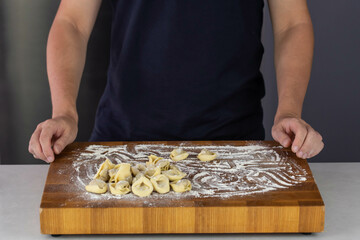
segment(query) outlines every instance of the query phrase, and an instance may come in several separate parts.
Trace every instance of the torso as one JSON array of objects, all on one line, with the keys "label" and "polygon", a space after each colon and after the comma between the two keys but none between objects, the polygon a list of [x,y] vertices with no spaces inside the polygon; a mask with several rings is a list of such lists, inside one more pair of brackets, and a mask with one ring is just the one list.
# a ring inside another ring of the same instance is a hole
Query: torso
[{"label": "torso", "polygon": [[264,95],[264,85],[262,76],[259,70],[263,52],[261,36],[263,0],[217,0],[213,1],[203,0],[136,0],[128,1],[112,0],[113,16],[111,54],[107,86],[99,104],[94,131],[91,140],[181,140],[258,139],[263,138],[261,99]]}]

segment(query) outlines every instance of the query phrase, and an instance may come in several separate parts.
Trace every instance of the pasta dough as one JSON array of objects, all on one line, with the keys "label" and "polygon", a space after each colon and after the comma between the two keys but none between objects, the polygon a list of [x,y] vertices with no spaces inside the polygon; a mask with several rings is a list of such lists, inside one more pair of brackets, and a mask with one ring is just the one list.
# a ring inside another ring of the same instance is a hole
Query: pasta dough
[{"label": "pasta dough", "polygon": [[164,175],[162,174],[155,176],[151,178],[150,179],[151,183],[152,183],[155,190],[159,193],[166,193],[170,191],[169,179]]},{"label": "pasta dough", "polygon": [[109,184],[110,188],[110,192],[115,195],[123,195],[128,193],[132,190],[130,190],[130,185],[128,181],[124,181],[122,180],[116,183],[111,183]]},{"label": "pasta dough", "polygon": [[189,154],[187,152],[180,148],[176,149],[174,149],[170,154],[170,158],[174,161],[176,161],[183,160],[187,158]]},{"label": "pasta dough", "polygon": [[202,161],[210,161],[214,160],[217,156],[217,154],[206,149],[203,149],[198,155],[197,157]]},{"label": "pasta dough", "polygon": [[159,160],[155,165],[155,166],[160,167],[161,171],[163,171],[168,170],[170,166],[170,162],[168,160],[162,159],[163,160]]},{"label": "pasta dough", "polygon": [[98,170],[98,171],[94,177],[94,179],[99,179],[104,181],[105,182],[109,180],[109,176],[108,171],[114,168],[116,166],[108,159],[106,159],[100,166]]},{"label": "pasta dough", "polygon": [[159,157],[155,155],[152,155],[148,156],[149,161],[145,163],[148,165],[155,164],[158,162],[158,161],[164,159],[161,157]]},{"label": "pasta dough", "polygon": [[133,185],[134,183],[135,182],[141,177],[145,175],[142,173],[137,174],[133,179],[132,182]]},{"label": "pasta dough", "polygon": [[121,163],[114,178],[114,182],[116,183],[123,180],[128,181],[130,183],[132,180],[132,176],[131,169],[130,171],[131,165],[128,163]]},{"label": "pasta dough", "polygon": [[[152,154],[148,156],[148,160],[145,164],[144,162],[135,164],[125,163],[113,164],[108,158],[100,165],[98,170],[93,179],[89,184],[85,186],[86,191],[99,194],[106,193],[109,189],[111,194],[118,195],[124,195],[131,192],[140,197],[150,196],[153,191],[162,194],[168,193],[172,189],[176,192],[183,192],[191,190],[191,183],[188,179],[183,179],[187,174],[181,171],[177,166],[170,164],[171,160],[164,159]],[[179,161],[187,158],[189,154],[181,148],[176,148],[171,152],[170,157],[173,161]],[[198,156],[201,161],[210,161],[207,159],[216,157],[216,153],[213,153],[205,149],[203,149]]]},{"label": "pasta dough", "polygon": [[136,166],[132,166],[131,169],[131,173],[132,171],[133,176],[135,176],[139,173],[145,173],[145,172],[147,169],[145,165],[143,164],[137,164]]},{"label": "pasta dough", "polygon": [[170,169],[174,169],[178,171],[180,171],[179,168],[174,165],[171,164],[169,167]]},{"label": "pasta dough", "polygon": [[86,186],[85,187],[86,191],[94,193],[101,194],[107,192],[108,188],[106,183],[103,180],[99,179],[94,179]]},{"label": "pasta dough", "polygon": [[133,184],[131,188],[133,193],[138,196],[141,197],[149,196],[152,193],[153,189],[154,189],[152,184],[148,178],[147,178],[143,175],[141,175]]},{"label": "pasta dough", "polygon": [[120,166],[120,164],[116,164],[114,168],[109,170],[108,173],[110,178],[109,181],[110,183],[114,183],[115,181],[115,179],[114,179],[117,172]]},{"label": "pasta dough", "polygon": [[113,182],[113,180],[118,169],[112,168],[114,169],[110,169],[108,172],[110,178],[109,182]]},{"label": "pasta dough", "polygon": [[148,179],[149,178],[159,175],[161,172],[161,171],[160,167],[151,166],[153,167],[149,167],[145,173],[145,175]]},{"label": "pasta dough", "polygon": [[169,180],[174,181],[179,180],[185,177],[186,175],[186,173],[182,172],[179,170],[174,168],[174,169],[169,170],[165,171],[163,171],[163,173],[167,178],[168,176]]},{"label": "pasta dough", "polygon": [[170,183],[170,184],[172,188],[175,192],[181,192],[190,191],[192,187],[191,182],[187,179],[183,179],[173,182]]}]

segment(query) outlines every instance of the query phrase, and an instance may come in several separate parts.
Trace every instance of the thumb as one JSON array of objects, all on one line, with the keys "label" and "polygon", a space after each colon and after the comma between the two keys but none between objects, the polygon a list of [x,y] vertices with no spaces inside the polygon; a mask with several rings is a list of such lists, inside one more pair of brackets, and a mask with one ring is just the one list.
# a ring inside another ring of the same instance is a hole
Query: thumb
[{"label": "thumb", "polygon": [[290,137],[282,127],[273,127],[272,130],[272,137],[273,137],[275,141],[279,142],[283,147],[289,147],[291,145],[291,141],[292,142]]},{"label": "thumb", "polygon": [[63,135],[59,137],[59,138],[55,140],[53,149],[55,153],[56,154],[60,154],[66,146],[68,143],[67,138],[68,137],[63,134]]}]

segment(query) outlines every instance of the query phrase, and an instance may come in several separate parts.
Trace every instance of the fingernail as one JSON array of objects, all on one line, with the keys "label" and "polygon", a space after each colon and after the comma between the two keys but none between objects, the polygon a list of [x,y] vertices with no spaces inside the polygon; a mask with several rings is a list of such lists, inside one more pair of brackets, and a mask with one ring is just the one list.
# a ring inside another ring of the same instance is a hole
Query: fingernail
[{"label": "fingernail", "polygon": [[308,156],[305,152],[302,157],[304,159],[306,159]]},{"label": "fingernail", "polygon": [[54,158],[53,160],[53,157],[47,157],[47,161],[49,162],[53,162]]},{"label": "fingernail", "polygon": [[302,158],[303,158],[303,154],[304,154],[301,150],[299,153],[299,157]]},{"label": "fingernail", "polygon": [[295,153],[299,150],[298,147],[299,146],[295,146],[294,145],[293,150]]},{"label": "fingernail", "polygon": [[284,141],[283,141],[282,145],[284,146],[288,145],[288,141],[286,140]]}]

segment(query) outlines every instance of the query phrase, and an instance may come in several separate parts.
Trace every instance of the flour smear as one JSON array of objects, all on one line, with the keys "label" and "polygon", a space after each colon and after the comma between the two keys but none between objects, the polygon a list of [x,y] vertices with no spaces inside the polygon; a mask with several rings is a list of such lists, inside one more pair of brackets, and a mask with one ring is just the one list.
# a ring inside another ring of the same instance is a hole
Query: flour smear
[{"label": "flour smear", "polygon": [[[147,155],[154,154],[170,160],[169,157],[171,151],[175,148],[182,148],[190,154],[187,159],[171,163],[187,174],[186,178],[190,180],[192,184],[192,190],[185,193],[179,193],[171,192],[164,194],[153,193],[149,196],[144,198],[144,200],[152,200],[161,199],[165,200],[178,199],[182,199],[198,197],[203,198],[225,198],[263,193],[275,190],[288,188],[306,181],[309,174],[306,170],[300,167],[295,160],[285,155],[279,155],[274,149],[282,147],[272,147],[260,145],[234,146],[188,145],[140,144],[138,145],[119,145],[115,146],[93,145],[88,146],[84,151],[78,154],[77,160],[73,162],[72,166],[75,170],[75,174],[72,179],[75,185],[83,194],[83,199],[125,199],[129,200],[134,199],[139,199],[139,197],[131,193],[124,195],[114,195],[107,193],[100,195],[86,192],[85,187],[95,175],[101,163],[108,157],[114,163],[126,162],[135,164],[141,162],[143,163],[147,161]],[[218,158],[210,162],[201,162],[196,156],[204,148],[217,153]]]}]

